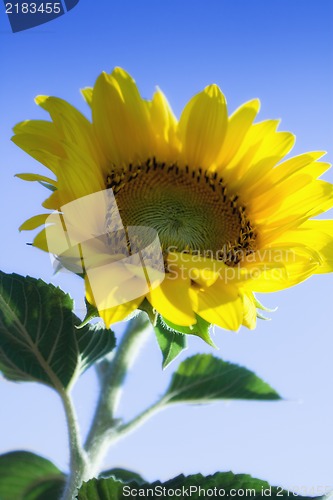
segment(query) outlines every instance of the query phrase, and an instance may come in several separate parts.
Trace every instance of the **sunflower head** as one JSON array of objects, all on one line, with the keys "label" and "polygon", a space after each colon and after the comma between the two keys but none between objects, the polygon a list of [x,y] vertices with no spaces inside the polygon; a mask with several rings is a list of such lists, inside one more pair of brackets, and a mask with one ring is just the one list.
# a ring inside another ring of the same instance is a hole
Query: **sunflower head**
[{"label": "sunflower head", "polygon": [[89,119],[61,98],[40,96],[36,103],[49,113],[51,121],[35,120],[19,123],[14,129],[13,141],[51,171],[51,175],[19,174],[22,179],[41,182],[53,192],[42,205],[53,212],[35,216],[23,223],[20,229],[31,230],[47,223],[34,239],[34,246],[56,254],[60,264],[85,277],[87,301],[98,309],[107,325],[121,320],[139,308],[146,309],[152,316],[161,315],[166,323],[183,332],[198,333],[203,322],[238,331],[241,325],[253,329],[261,306],[253,293],[277,291],[299,283],[315,273],[324,273],[333,271],[333,221],[312,219],[333,206],[333,185],[318,179],[330,166],[319,160],[324,152],[310,152],[285,160],[295,141],[291,133],[278,131],[278,120],[270,120],[254,123],[259,107],[259,100],[248,101],[229,116],[225,97],[217,85],[208,86],[190,100],[177,120],[161,90],[156,91],[150,101],[142,98],[133,79],[123,69],[117,68],[110,74],[101,73],[93,88],[85,88],[82,93],[91,110]]}]

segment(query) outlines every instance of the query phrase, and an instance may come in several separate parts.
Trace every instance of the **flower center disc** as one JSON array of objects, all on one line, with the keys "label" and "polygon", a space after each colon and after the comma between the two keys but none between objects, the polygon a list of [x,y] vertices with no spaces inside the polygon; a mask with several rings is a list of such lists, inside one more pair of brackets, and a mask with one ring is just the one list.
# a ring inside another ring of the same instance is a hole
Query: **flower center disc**
[{"label": "flower center disc", "polygon": [[215,174],[204,172],[200,169],[191,172],[188,168],[181,169],[176,165],[167,165],[148,160],[146,164],[135,167],[131,166],[126,170],[111,173],[107,180],[107,188],[112,188],[124,226],[147,226],[155,229],[158,233],[163,252],[173,251],[195,253],[221,260],[230,265],[235,265],[245,255],[255,250],[255,236],[250,223],[245,216],[245,209],[237,204],[237,196],[229,197],[222,179]]}]

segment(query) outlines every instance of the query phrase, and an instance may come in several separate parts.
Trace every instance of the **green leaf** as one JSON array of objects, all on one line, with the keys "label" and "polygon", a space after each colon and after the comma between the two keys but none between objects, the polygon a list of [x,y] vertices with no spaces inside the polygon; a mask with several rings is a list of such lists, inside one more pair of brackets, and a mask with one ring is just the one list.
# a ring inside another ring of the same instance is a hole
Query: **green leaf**
[{"label": "green leaf", "polygon": [[65,478],[58,478],[50,479],[47,477],[43,478],[39,480],[38,484],[34,484],[30,487],[24,492],[24,500],[59,500],[65,487]]},{"label": "green leaf", "polygon": [[[123,490],[126,485],[122,482],[109,477],[108,479],[94,479],[87,482],[82,485],[80,489],[76,498],[79,500],[117,500],[125,498],[123,494]],[[137,485],[137,483],[130,483],[131,484]]]},{"label": "green leaf", "polygon": [[210,336],[209,330],[212,325],[206,321],[202,318],[196,314],[197,323],[190,327],[183,326],[177,325],[167,320],[163,316],[163,320],[167,326],[178,332],[189,335],[194,335],[199,337],[212,347],[216,347]]},{"label": "green leaf", "polygon": [[277,392],[248,369],[222,360],[211,355],[199,354],[187,359],[179,365],[177,371],[173,374],[170,385],[166,393],[165,398],[167,403],[174,402],[207,402],[222,399],[243,399],[266,400],[276,400],[281,399]]},{"label": "green leaf", "polygon": [[[44,458],[29,452],[21,451],[15,451],[0,456],[0,500],[41,500],[46,498],[49,500],[57,500],[64,487],[65,481],[65,475],[51,462]],[[47,492],[47,496],[40,496]]]},{"label": "green leaf", "polygon": [[[83,484],[78,494],[78,500],[121,500],[125,498],[137,498],[144,497],[157,498],[161,497],[166,498],[190,498],[193,500],[199,500],[212,497],[237,498],[289,498],[293,497],[293,493],[287,491],[280,487],[271,486],[265,481],[254,478],[246,474],[234,474],[231,472],[219,473],[205,477],[200,474],[188,476],[181,475],[164,483],[157,481],[151,484],[146,483],[140,484],[133,482],[125,484],[112,478],[104,479],[93,479]],[[323,497],[310,497],[297,495],[298,498],[303,498],[303,500],[318,499]]]},{"label": "green leaf", "polygon": [[74,333],[77,340],[80,357],[80,373],[82,373],[97,361],[112,351],[116,347],[116,342],[114,333],[98,324],[94,325],[89,324],[83,328],[77,329]]},{"label": "green leaf", "polygon": [[99,476],[100,480],[101,478],[105,479],[111,477],[117,480],[119,480],[125,483],[129,482],[134,481],[138,484],[143,484],[146,482],[142,477],[141,475],[135,472],[131,471],[121,468],[114,468],[102,472]]},{"label": "green leaf", "polygon": [[0,369],[6,378],[16,381],[35,381],[44,383],[57,389],[67,388],[77,376],[99,359],[111,351],[115,345],[114,334],[108,330],[88,325],[78,331],[77,327],[81,322],[72,311],[73,302],[69,295],[52,285],[30,277],[23,277],[16,274],[8,275],[0,271]]},{"label": "green leaf", "polygon": [[161,317],[162,316],[158,316],[156,326],[154,326],[154,329],[158,343],[162,353],[163,360],[162,367],[165,368],[187,347],[186,336],[180,333],[179,333],[166,325]]}]

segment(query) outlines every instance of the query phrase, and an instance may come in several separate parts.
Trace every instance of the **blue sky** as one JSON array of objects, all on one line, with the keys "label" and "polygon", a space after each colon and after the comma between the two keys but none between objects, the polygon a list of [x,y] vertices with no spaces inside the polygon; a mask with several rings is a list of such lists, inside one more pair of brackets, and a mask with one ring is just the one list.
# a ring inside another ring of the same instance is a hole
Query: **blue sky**
[{"label": "blue sky", "polygon": [[[12,35],[5,13],[0,11],[1,81],[0,147],[1,151],[0,194],[2,241],[0,252],[1,270],[40,277],[56,283],[75,297],[80,308],[84,288],[79,280],[67,274],[54,275],[48,256],[25,244],[31,240],[30,234],[19,234],[17,228],[27,218],[38,213],[46,194],[41,186],[25,183],[13,177],[16,172],[46,172],[10,142],[12,125],[25,119],[48,117],[33,102],[37,94],[57,95],[74,104],[88,116],[89,112],[80,96],[79,89],[92,84],[102,70],[110,71],[114,66],[122,66],[134,76],[144,97],[151,96],[156,84],[164,91],[178,116],[190,97],[209,83],[217,83],[226,95],[230,112],[250,98],[259,97],[262,105],[259,118],[282,118],[280,129],[292,131],[298,137],[293,154],[314,150],[328,150],[327,160],[332,162],[333,112],[333,3],[329,0],[212,0],[208,3],[200,0],[138,1],[82,0],[72,11],[48,24]],[[331,324],[332,276],[320,276],[292,289],[262,298],[268,306],[278,307],[270,322],[260,322],[254,333],[244,330],[237,334],[216,330],[215,341],[219,348],[217,355],[252,369],[280,392],[286,401],[276,403],[251,403],[237,402],[200,407],[176,406],[155,417],[134,434],[117,444],[107,457],[106,466],[123,466],[139,471],[149,479],[166,479],[180,473],[213,473],[220,470],[249,473],[275,484],[300,487],[333,486],[331,463],[333,406],[331,364],[333,333]],[[2,400],[0,450],[29,449],[53,459],[60,467],[66,468],[68,459],[63,413],[55,394],[43,387],[10,383],[0,380]],[[168,383],[172,367],[162,373],[159,354],[153,335],[129,375],[122,411],[125,416],[133,415],[146,403],[154,401]],[[88,424],[92,405],[96,396],[96,382],[93,372],[88,372],[74,392],[84,430]],[[190,339],[190,348],[181,358],[197,352],[213,352],[198,339]],[[333,182],[333,174],[329,171],[324,178]]]}]

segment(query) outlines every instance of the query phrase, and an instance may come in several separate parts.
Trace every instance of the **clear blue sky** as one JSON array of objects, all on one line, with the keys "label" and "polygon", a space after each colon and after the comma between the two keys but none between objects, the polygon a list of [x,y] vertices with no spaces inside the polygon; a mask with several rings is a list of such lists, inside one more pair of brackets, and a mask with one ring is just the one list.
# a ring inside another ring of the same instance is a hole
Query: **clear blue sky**
[{"label": "clear blue sky", "polygon": [[[327,159],[332,161],[333,113],[333,3],[329,0],[199,0],[120,0],[82,0],[71,12],[52,22],[25,32],[12,34],[4,10],[0,11],[1,82],[0,145],[1,154],[0,183],[1,228],[0,267],[3,271],[27,274],[54,282],[75,296],[79,310],[83,293],[82,282],[66,273],[54,277],[48,256],[25,244],[31,240],[30,233],[19,234],[17,228],[28,217],[38,213],[46,193],[42,187],[12,178],[16,172],[46,172],[9,141],[13,124],[25,119],[47,117],[32,101],[37,94],[58,95],[88,113],[78,89],[91,84],[102,70],[110,71],[116,65],[122,66],[134,76],[143,95],[149,98],[157,85],[165,92],[177,115],[190,97],[209,83],[217,83],[225,93],[231,111],[248,99],[259,97],[262,103],[260,118],[282,118],[280,129],[293,131],[298,138],[293,154],[319,149],[328,151]],[[292,289],[262,298],[268,306],[278,307],[270,322],[260,322],[254,333],[244,329],[238,334],[216,330],[215,341],[219,348],[218,356],[250,368],[272,385],[286,400],[278,403],[257,403],[235,402],[202,407],[176,406],[160,414],[110,451],[105,465],[128,467],[142,473],[148,479],[166,479],[181,473],[213,473],[219,469],[247,473],[283,486],[333,486],[332,462],[333,436],[332,352],[333,348],[332,313],[332,294],[333,276],[320,276]],[[50,458],[63,469],[68,464],[67,441],[62,410],[55,394],[42,386],[9,383],[1,379],[0,450],[29,449]],[[134,415],[144,403],[153,402],[167,384],[173,367],[161,373],[159,353],[153,335],[130,373],[122,409],[125,416]],[[96,396],[96,382],[93,371],[87,373],[74,392],[84,430],[89,420],[91,408]],[[211,348],[191,337],[190,348],[182,357],[199,352],[212,352]],[[330,171],[325,178],[332,182],[333,176]]]}]

